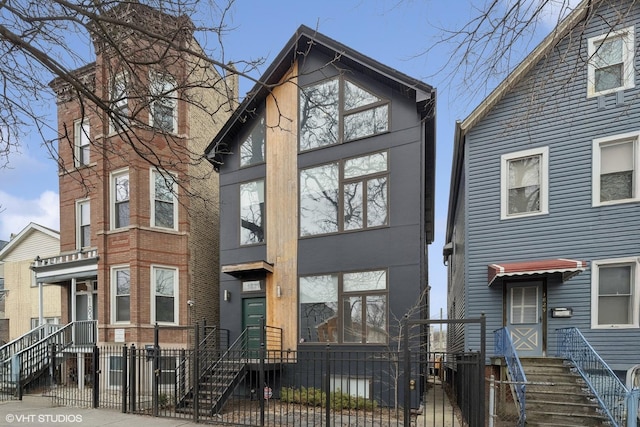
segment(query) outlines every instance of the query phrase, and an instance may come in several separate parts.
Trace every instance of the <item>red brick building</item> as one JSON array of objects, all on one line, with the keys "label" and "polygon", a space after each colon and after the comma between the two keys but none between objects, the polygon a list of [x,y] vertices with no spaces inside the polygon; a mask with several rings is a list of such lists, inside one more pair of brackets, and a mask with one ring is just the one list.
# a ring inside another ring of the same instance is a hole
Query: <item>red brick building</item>
[{"label": "red brick building", "polygon": [[[183,327],[205,319],[208,324],[218,324],[218,178],[207,162],[201,160],[208,142],[228,118],[237,97],[237,77],[224,77],[201,54],[189,18],[170,16],[139,4],[120,4],[108,13],[131,26],[96,25],[92,36],[96,53],[95,62],[76,70],[70,79],[55,79],[51,84],[57,95],[59,142],[60,256],[37,260],[34,264],[38,283],[63,286],[63,322],[97,319],[98,343],[134,343],[138,346],[153,342],[154,324],[165,326],[160,335],[160,345],[181,347],[189,343],[189,333]],[[78,87],[90,88],[90,95],[79,95]]]}]

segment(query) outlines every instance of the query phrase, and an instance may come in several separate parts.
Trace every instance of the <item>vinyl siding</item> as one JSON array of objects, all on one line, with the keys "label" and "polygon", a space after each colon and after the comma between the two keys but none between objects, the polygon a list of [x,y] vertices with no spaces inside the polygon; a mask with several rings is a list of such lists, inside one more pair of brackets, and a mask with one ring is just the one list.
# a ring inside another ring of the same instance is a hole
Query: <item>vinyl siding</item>
[{"label": "vinyl siding", "polygon": [[[478,317],[482,311],[487,315],[487,330],[492,331],[502,326],[502,285],[499,281],[487,288],[487,264],[550,258],[570,258],[588,261],[640,255],[640,202],[592,208],[592,139],[640,130],[640,79],[636,71],[636,88],[624,91],[624,104],[618,105],[615,93],[603,96],[604,108],[599,108],[598,98],[587,98],[586,67],[584,63],[588,38],[602,34],[610,29],[600,22],[616,22],[617,12],[607,6],[596,12],[599,17],[588,20],[583,35],[579,27],[573,35],[562,42],[467,135],[468,169],[467,199],[468,203],[467,256],[467,317]],[[565,283],[559,283],[555,277],[548,280],[548,308],[568,306],[573,308],[574,316],[565,320],[548,317],[548,354],[555,354],[555,328],[577,326],[596,350],[615,369],[623,369],[636,362],[640,349],[640,329],[591,329],[591,273],[589,269]],[[549,214],[500,220],[500,179],[501,155],[538,147],[549,147]],[[615,28],[635,25],[635,40],[639,37],[640,24],[639,7],[635,6],[631,16]],[[471,334],[466,347],[479,348],[479,336]],[[489,335],[488,354],[493,354],[493,337]],[[640,63],[636,54],[635,64],[637,69]]]}]

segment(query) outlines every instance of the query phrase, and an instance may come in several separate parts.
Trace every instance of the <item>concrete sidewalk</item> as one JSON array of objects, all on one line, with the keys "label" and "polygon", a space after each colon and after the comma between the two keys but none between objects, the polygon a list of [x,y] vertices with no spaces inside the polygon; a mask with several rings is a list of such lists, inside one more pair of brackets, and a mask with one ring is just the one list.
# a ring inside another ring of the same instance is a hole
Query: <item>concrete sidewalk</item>
[{"label": "concrete sidewalk", "polygon": [[52,406],[52,399],[48,397],[30,396],[24,396],[22,401],[16,400],[0,402],[0,426],[38,426],[63,425],[125,427],[135,426],[140,427],[150,426],[159,427],[193,426],[200,425],[186,420],[163,418],[157,418],[149,416],[129,414],[124,414],[116,410],[79,408],[56,406]]}]

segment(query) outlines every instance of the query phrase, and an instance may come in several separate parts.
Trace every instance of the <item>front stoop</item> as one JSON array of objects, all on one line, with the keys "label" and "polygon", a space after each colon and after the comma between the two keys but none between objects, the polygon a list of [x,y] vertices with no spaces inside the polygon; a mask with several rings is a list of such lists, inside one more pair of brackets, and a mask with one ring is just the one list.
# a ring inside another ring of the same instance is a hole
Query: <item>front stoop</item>
[{"label": "front stoop", "polygon": [[569,364],[560,358],[539,357],[535,358],[521,358],[520,360],[528,382],[526,390],[526,426],[563,427],[587,427],[596,426],[601,427],[610,426],[606,417],[600,412],[598,403],[578,373],[572,372]]}]

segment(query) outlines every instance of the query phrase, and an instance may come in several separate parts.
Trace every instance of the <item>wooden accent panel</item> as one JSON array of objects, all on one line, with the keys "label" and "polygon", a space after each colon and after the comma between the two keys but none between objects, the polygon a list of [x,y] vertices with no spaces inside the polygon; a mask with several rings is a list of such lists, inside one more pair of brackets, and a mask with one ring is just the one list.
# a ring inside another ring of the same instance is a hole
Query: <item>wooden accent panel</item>
[{"label": "wooden accent panel", "polygon": [[[298,231],[298,187],[297,152],[298,106],[297,67],[295,63],[291,70],[281,79],[282,85],[273,89],[272,95],[267,97],[266,104],[266,219],[267,261],[275,266],[272,274],[267,276],[266,290],[267,304],[267,324],[283,329],[283,349],[297,349],[297,253]],[[277,296],[277,286],[280,286],[280,297]]]}]

